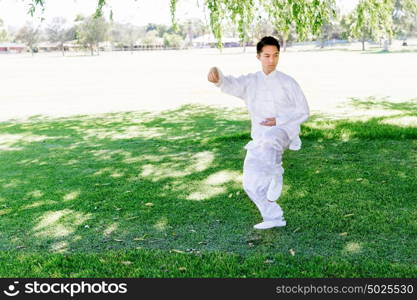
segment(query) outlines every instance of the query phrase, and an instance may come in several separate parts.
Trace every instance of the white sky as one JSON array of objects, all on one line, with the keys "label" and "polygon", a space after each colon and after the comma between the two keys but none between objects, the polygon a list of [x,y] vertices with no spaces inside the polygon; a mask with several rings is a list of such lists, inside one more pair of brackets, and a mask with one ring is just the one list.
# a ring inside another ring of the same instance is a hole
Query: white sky
[{"label": "white sky", "polygon": [[[128,22],[138,25],[145,25],[149,23],[167,24],[171,24],[169,0],[107,0],[108,4],[104,11],[105,16],[108,18],[110,10],[112,7],[114,21],[125,23]],[[60,16],[66,18],[70,23],[74,20],[77,14],[90,15],[94,13],[97,5],[98,0],[46,0],[44,16],[46,22],[55,17]],[[38,9],[39,13],[36,17],[32,18],[28,13],[30,0],[0,0],[0,17],[4,22],[6,26],[20,27],[27,21],[32,21],[36,24],[39,19],[41,8]],[[203,0],[179,0],[177,7],[177,19],[199,18],[204,19],[204,14],[202,6]]]},{"label": "white sky", "polygon": [[[105,13],[108,18],[110,7],[113,9],[113,17],[115,21],[124,23],[129,22],[138,25],[145,25],[149,23],[167,24],[171,24],[169,0],[108,0],[108,5],[105,9]],[[89,15],[95,12],[97,0],[46,0],[44,16],[46,24],[53,18],[59,16],[66,18],[71,23],[77,14]],[[20,27],[27,21],[38,22],[41,10],[38,8],[39,14],[33,18],[28,14],[30,0],[0,0],[0,17],[4,22],[6,26]],[[204,0],[178,0],[177,9],[177,19],[199,18],[204,20],[204,15],[203,6]],[[336,0],[343,14],[352,9],[359,0]]]},{"label": "white sky", "polygon": [[355,7],[359,2],[359,0],[336,0],[337,5],[340,9],[341,10],[341,14],[345,14],[349,12],[355,8]]}]

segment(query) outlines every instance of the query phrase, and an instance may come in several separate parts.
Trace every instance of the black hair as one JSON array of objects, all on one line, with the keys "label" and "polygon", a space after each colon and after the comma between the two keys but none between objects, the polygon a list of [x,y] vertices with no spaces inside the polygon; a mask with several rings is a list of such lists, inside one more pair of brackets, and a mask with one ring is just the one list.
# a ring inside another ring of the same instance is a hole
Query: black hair
[{"label": "black hair", "polygon": [[279,41],[275,38],[271,36],[265,36],[258,42],[256,48],[257,46],[257,54],[260,54],[262,51],[263,47],[267,45],[276,46],[278,50],[279,53],[280,49],[280,46]]}]

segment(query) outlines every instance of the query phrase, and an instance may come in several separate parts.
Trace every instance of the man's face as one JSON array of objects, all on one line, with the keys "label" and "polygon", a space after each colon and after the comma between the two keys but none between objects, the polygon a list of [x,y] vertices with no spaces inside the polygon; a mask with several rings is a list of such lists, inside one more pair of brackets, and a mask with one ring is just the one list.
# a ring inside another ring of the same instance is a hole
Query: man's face
[{"label": "man's face", "polygon": [[262,48],[262,49],[261,53],[257,55],[257,57],[261,62],[263,71],[267,74],[268,74],[275,70],[279,60],[279,52],[276,46],[271,45],[267,45]]}]

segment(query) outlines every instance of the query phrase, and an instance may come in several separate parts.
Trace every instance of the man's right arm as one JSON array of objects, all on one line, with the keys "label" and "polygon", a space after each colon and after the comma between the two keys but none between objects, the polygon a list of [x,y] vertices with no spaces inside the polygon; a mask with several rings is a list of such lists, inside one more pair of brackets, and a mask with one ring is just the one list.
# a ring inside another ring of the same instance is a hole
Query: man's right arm
[{"label": "man's right arm", "polygon": [[220,87],[221,91],[228,94],[238,97],[246,101],[247,75],[243,75],[238,77],[230,76],[224,76],[218,68],[214,67],[209,70],[208,80],[213,83],[218,87]]}]

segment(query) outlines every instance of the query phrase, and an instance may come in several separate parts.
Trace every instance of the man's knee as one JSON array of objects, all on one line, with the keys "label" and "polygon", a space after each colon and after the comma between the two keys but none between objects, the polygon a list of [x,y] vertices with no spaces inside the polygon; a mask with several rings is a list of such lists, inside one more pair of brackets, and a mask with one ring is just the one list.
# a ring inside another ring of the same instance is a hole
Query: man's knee
[{"label": "man's knee", "polygon": [[263,135],[263,138],[266,144],[268,144],[275,149],[281,152],[283,152],[287,147],[288,149],[289,139],[287,133],[283,129],[274,127],[269,130],[265,131]]}]

